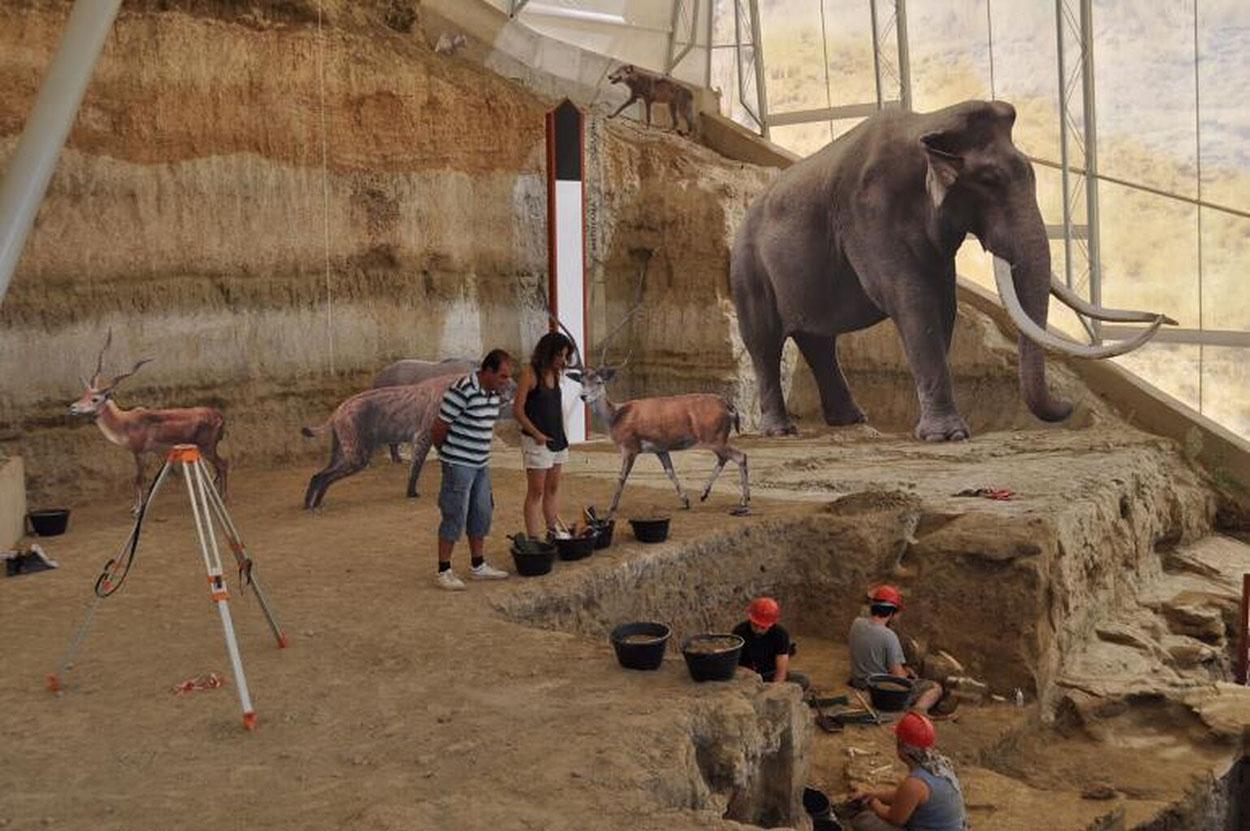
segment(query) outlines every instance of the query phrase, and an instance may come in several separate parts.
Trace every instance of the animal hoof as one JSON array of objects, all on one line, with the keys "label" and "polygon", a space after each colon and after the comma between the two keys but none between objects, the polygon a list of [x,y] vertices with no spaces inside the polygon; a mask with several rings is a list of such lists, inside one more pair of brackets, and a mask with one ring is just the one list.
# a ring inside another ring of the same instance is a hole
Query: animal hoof
[{"label": "animal hoof", "polygon": [[750,509],[745,505],[740,505],[731,509],[729,513],[734,516],[745,516],[750,514]]},{"label": "animal hoof", "polygon": [[970,439],[971,432],[964,420],[958,414],[930,419],[923,419],[917,426],[915,432],[916,437],[927,442],[960,441]]},{"label": "animal hoof", "polygon": [[684,499],[682,503],[683,510],[691,510],[691,504],[689,499]]}]

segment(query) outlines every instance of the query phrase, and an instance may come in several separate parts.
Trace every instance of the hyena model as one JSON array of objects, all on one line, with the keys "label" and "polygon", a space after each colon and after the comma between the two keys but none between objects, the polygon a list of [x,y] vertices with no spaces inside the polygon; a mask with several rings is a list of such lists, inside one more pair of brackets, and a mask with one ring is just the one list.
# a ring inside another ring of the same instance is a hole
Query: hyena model
[{"label": "hyena model", "polygon": [[647,72],[627,63],[614,71],[607,77],[611,83],[624,83],[630,90],[630,98],[609,117],[614,117],[640,98],[645,103],[646,125],[651,127],[651,106],[656,102],[668,105],[673,129],[680,133],[678,118],[679,111],[685,120],[688,134],[693,133],[693,94],[688,88],[669,78]]},{"label": "hyena model", "polygon": [[[402,359],[391,363],[375,376],[372,387],[376,388],[411,385],[417,384],[429,379],[455,373],[463,375],[478,368],[479,361],[467,358],[449,358],[438,361],[429,361],[417,359]],[[390,457],[393,463],[401,462],[398,443],[389,444]]]}]

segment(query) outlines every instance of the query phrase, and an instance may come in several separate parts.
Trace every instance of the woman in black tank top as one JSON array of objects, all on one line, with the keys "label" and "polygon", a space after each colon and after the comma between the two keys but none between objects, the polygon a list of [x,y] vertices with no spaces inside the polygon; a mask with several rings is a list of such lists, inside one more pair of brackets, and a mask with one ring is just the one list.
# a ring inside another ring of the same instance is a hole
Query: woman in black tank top
[{"label": "woman in black tank top", "polygon": [[539,537],[545,528],[550,534],[556,529],[559,506],[559,488],[562,466],[567,459],[568,445],[564,425],[563,405],[560,384],[562,373],[571,357],[573,345],[563,333],[551,332],[542,337],[536,345],[529,364],[525,367],[519,380],[513,409],[514,415],[522,431],[522,448],[527,477],[527,492],[524,511],[527,534]]}]

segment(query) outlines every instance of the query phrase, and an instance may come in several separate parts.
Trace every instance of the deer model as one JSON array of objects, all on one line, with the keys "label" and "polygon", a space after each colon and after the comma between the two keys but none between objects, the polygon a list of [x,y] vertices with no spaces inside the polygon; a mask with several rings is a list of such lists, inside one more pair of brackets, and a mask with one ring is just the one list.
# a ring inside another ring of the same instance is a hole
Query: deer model
[{"label": "deer model", "polygon": [[[416,486],[423,464],[432,444],[432,427],[447,388],[467,372],[457,372],[428,379],[416,384],[375,388],[354,395],[343,401],[325,423],[315,428],[301,427],[302,435],[313,437],[329,429],[333,435],[331,458],[326,467],[311,477],[303,504],[309,510],[319,507],[329,486],[336,481],[356,473],[368,466],[374,450],[381,444],[412,443],[412,457],[406,493],[409,498],[418,496]],[[504,404],[511,402],[512,394],[507,389],[500,394]]]},{"label": "deer model", "polygon": [[217,454],[217,446],[224,434],[224,417],[217,409],[209,407],[166,409],[149,409],[138,407],[128,410],[121,409],[112,398],[117,385],[153,359],[147,358],[139,360],[130,371],[114,377],[105,385],[100,382],[105,355],[111,344],[111,329],[98,357],[95,371],[90,381],[84,380],[85,394],[70,406],[70,414],[92,416],[97,426],[108,440],[129,450],[134,456],[136,467],[134,483],[136,500],[132,512],[137,513],[142,504],[146,454],[164,452],[179,444],[194,444],[217,471],[215,480],[222,496],[226,494],[227,462]]},{"label": "deer model", "polygon": [[[645,252],[635,305],[603,341],[599,366],[586,368],[579,352],[575,355],[576,365],[567,375],[582,385],[581,398],[608,429],[610,437],[621,453],[622,463],[617,486],[609,510],[609,516],[615,516],[624,487],[637,456],[642,452],[655,453],[675,487],[685,509],[690,508],[690,499],[678,480],[670,456],[670,452],[693,448],[708,449],[717,456],[717,463],[700,496],[701,502],[707,499],[716,480],[728,461],[733,460],[739,467],[741,483],[741,500],[732,513],[745,515],[750,500],[747,455],[728,444],[730,429],[740,430],[739,414],[724,397],[712,394],[690,394],[636,399],[616,404],[607,397],[606,385],[629,361],[633,350],[620,364],[610,365],[607,360],[610,343],[641,306],[642,281],[651,252]],[[570,333],[560,324],[566,335],[573,339]]]}]

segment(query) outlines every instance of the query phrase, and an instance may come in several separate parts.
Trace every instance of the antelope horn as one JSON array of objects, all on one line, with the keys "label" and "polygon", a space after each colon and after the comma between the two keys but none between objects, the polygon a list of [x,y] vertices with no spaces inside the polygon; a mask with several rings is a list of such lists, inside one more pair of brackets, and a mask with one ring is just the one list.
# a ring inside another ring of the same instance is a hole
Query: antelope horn
[{"label": "antelope horn", "polygon": [[143,358],[136,362],[130,371],[114,377],[110,383],[107,389],[112,390],[118,383],[134,374],[144,365],[154,360],[154,358]]},{"label": "antelope horn", "polygon": [[1149,312],[1109,309],[1089,303],[1052,275],[1051,282],[1051,293],[1061,301],[1077,312],[1091,318],[1105,321],[1133,323],[1131,322],[1149,323],[1161,318],[1163,324],[1177,325],[1177,321],[1169,317]]},{"label": "antelope horn", "polygon": [[89,387],[95,388],[99,380],[102,370],[104,357],[111,344],[112,331],[110,326],[107,334],[105,342],[99,353],[97,360],[97,365],[91,379]]},{"label": "antelope horn", "polygon": [[1004,262],[1000,267],[996,261],[994,271],[999,294],[1008,313],[1022,335],[1041,346],[1069,356],[1091,359],[1102,359],[1124,354],[1140,347],[1150,340],[1166,319],[1161,315],[1154,316],[1152,325],[1133,338],[1118,341],[1101,347],[1081,343],[1066,337],[1058,336],[1043,328],[1030,318],[1023,308],[1016,293],[1010,267]]},{"label": "antelope horn", "polygon": [[584,362],[579,348],[578,348],[576,339],[559,318],[548,310],[548,316],[551,321],[555,323],[558,327],[569,340],[572,346],[576,363],[573,365],[577,368],[584,368]]}]

